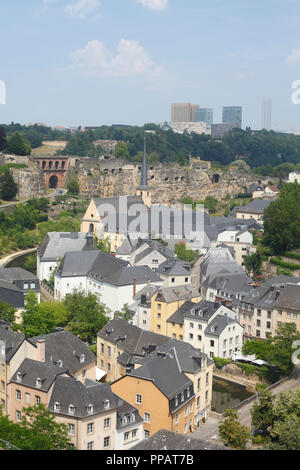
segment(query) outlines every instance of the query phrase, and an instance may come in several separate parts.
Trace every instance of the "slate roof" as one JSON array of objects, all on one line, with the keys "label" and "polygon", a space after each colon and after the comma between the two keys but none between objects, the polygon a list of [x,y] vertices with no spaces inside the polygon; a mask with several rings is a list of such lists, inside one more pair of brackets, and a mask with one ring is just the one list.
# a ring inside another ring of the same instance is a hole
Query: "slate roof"
[{"label": "slate roof", "polygon": [[294,310],[299,311],[300,309],[300,287],[299,285],[295,285],[287,284],[284,289],[282,289],[277,302],[277,308],[287,310]]},{"label": "slate roof", "polygon": [[201,275],[207,277],[213,274],[215,275],[219,273],[244,273],[243,269],[234,259],[228,247],[218,247],[209,249],[204,258],[200,266]]},{"label": "slate roof", "polygon": [[151,438],[144,440],[135,446],[131,448],[131,450],[162,451],[186,451],[201,450],[205,451],[220,450],[229,450],[229,449],[221,445],[206,441],[195,439],[192,434],[188,436],[165,430],[161,430],[154,434]]},{"label": "slate roof", "polygon": [[94,240],[92,234],[77,232],[49,232],[44,238],[38,248],[39,253],[41,261],[55,261],[59,258],[63,258],[66,253],[72,251],[76,251],[76,252],[89,250],[91,249],[95,249]]},{"label": "slate roof", "polygon": [[116,286],[131,285],[135,279],[137,284],[145,284],[150,281],[153,282],[159,282],[161,281],[160,277],[156,274],[147,266],[138,266],[134,267],[130,266],[128,262],[96,250],[97,251],[75,252],[66,253],[56,273],[61,277],[89,276],[90,277]]},{"label": "slate roof", "polygon": [[[189,318],[195,318],[201,309],[203,316],[201,316],[201,320],[208,322],[211,317],[220,307],[222,303],[216,302],[211,302],[206,300],[202,300],[202,301],[198,303],[194,303],[190,301],[187,301],[182,305],[179,308],[174,314],[170,316],[167,322],[170,323],[184,324],[184,318],[188,317]],[[196,315],[192,315],[191,312],[192,309],[195,310]]]},{"label": "slate roof", "polygon": [[213,336],[215,337],[219,337],[226,328],[230,325],[236,324],[236,321],[225,315],[218,315],[210,322],[205,330],[205,335]]},{"label": "slate roof", "polygon": [[19,308],[23,308],[24,306],[24,292],[19,288],[10,282],[0,280],[0,297],[1,301],[3,301],[9,304],[13,307],[18,309]]},{"label": "slate roof", "polygon": [[[36,337],[29,339],[35,346],[38,340],[45,340],[45,355],[46,363],[55,365],[61,360],[63,364],[63,368],[68,370],[72,374],[95,361],[96,361],[96,357],[87,345],[78,338],[69,332],[64,330],[60,330],[53,333]],[[81,364],[80,357],[84,355],[85,360]]]},{"label": "slate roof", "polygon": [[[52,364],[40,362],[26,358],[21,364],[11,379],[11,382],[15,383],[19,383],[26,386],[46,392],[48,392],[51,387],[57,376],[62,374],[67,373],[67,370],[59,367]],[[37,377],[41,379],[42,383],[39,388],[36,383]],[[22,379],[20,383],[17,379],[18,372],[22,374]]]},{"label": "slate roof", "polygon": [[268,200],[264,200],[256,199],[255,200],[246,205],[242,207],[235,208],[235,212],[247,213],[262,214],[264,213],[265,209],[267,209],[272,202],[273,201]]},{"label": "slate roof", "polygon": [[[118,401],[117,416],[117,423],[116,428],[118,429],[122,429],[122,428],[134,423],[139,423],[143,422],[143,418],[140,415],[137,409],[127,402],[116,395],[114,394],[117,401]],[[134,421],[131,421],[132,414],[134,417]]]},{"label": "slate roof", "polygon": [[9,329],[4,325],[5,326],[0,326],[0,342],[4,341],[5,345],[5,352],[6,362],[9,362],[17,351],[25,339],[25,335],[14,332]]},{"label": "slate roof", "polygon": [[[49,403],[48,408],[49,411],[54,412],[56,403],[60,403],[60,411],[56,414],[70,416],[69,410],[69,406],[72,405],[75,407],[75,412],[71,415],[77,418],[84,418],[109,411],[108,410],[116,410],[119,404],[119,399],[112,392],[109,384],[94,382],[90,380],[86,381],[85,384],[71,377],[57,377],[53,389]],[[110,405],[108,409],[105,409],[104,403],[107,399]],[[89,413],[88,409],[89,405],[93,405],[93,410]]]},{"label": "slate roof", "polygon": [[33,280],[38,281],[38,280],[37,276],[30,272],[22,268],[18,267],[14,267],[10,268],[0,268],[0,279],[1,279],[8,282],[21,281],[31,281]]},{"label": "slate roof", "polygon": [[187,285],[183,285],[181,286],[171,287],[165,288],[161,288],[158,292],[158,293],[156,297],[156,301],[160,301],[164,302],[169,303],[175,302],[179,300],[195,298],[200,296],[199,292],[194,288],[191,286]]},{"label": "slate roof", "polygon": [[156,270],[157,273],[162,274],[168,276],[189,276],[191,273],[190,263],[184,263],[178,260],[174,259],[170,260],[168,260],[161,264]]},{"label": "slate roof", "polygon": [[111,342],[119,345],[126,352],[131,355],[138,355],[143,356],[146,346],[146,350],[150,345],[159,346],[165,343],[167,337],[150,331],[140,329],[137,326],[131,325],[124,321],[115,317],[99,332],[97,336]]},{"label": "slate roof", "polygon": [[159,390],[170,400],[175,397],[184,390],[193,384],[181,370],[174,350],[170,350],[168,354],[164,358],[156,357],[150,360],[145,364],[137,369],[131,371],[128,375],[134,377],[152,381]]}]

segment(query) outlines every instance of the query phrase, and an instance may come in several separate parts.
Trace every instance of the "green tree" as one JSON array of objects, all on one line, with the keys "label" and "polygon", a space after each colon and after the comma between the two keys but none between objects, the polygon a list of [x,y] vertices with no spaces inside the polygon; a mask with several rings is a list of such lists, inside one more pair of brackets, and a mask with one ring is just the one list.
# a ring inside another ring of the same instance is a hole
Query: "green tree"
[{"label": "green tree", "polygon": [[274,420],[274,401],[275,396],[269,391],[267,385],[263,384],[259,384],[256,388],[258,394],[258,401],[254,403],[254,404],[250,411],[251,412],[252,422],[253,426],[255,427],[257,432],[261,432],[266,435],[273,424]]},{"label": "green tree", "polygon": [[31,147],[24,136],[18,132],[15,132],[12,136],[7,139],[7,145],[6,149],[8,153],[17,155],[21,156],[25,156],[30,154],[31,152]]},{"label": "green tree", "polygon": [[124,159],[125,160],[129,160],[130,158],[129,149],[128,151],[128,146],[125,142],[121,141],[116,144],[114,154],[116,158]]},{"label": "green tree", "polygon": [[73,179],[74,180],[71,180],[67,186],[68,192],[69,194],[73,194],[75,195],[79,194],[80,190],[79,184],[77,180]]},{"label": "green tree", "polygon": [[1,319],[11,324],[13,324],[15,321],[15,315],[16,311],[12,306],[7,303],[0,300],[0,319]]},{"label": "green tree", "polygon": [[18,192],[18,188],[10,172],[11,171],[5,171],[0,177],[0,190],[1,198],[7,201],[11,200],[16,196]]},{"label": "green tree", "polygon": [[104,253],[109,254],[111,253],[111,247],[110,242],[108,238],[103,238],[105,239],[101,239],[97,240],[96,245],[98,249]]},{"label": "green tree", "polygon": [[21,331],[25,334],[26,337],[32,337],[50,333],[53,332],[56,326],[57,319],[56,317],[55,310],[51,308],[47,308],[43,304],[39,304],[35,291],[30,291],[26,296],[25,302],[25,306],[24,310],[22,314],[22,323],[20,326]]},{"label": "green tree", "polygon": [[128,304],[126,304],[121,311],[116,312],[115,315],[116,316],[124,321],[128,323],[131,319],[132,321],[132,315],[129,309],[129,308]]},{"label": "green tree", "polygon": [[262,258],[260,254],[258,253],[253,253],[244,257],[244,264],[247,270],[250,275],[252,274],[256,276],[260,274],[262,263]]},{"label": "green tree", "polygon": [[106,324],[109,320],[108,315],[108,310],[104,305],[99,303],[96,295],[90,293],[87,295],[76,290],[74,293],[67,295],[64,301],[64,305],[66,306],[68,313],[68,328],[70,332],[91,344],[96,340],[97,334]]},{"label": "green tree", "polygon": [[[24,409],[21,423],[17,424],[10,421],[9,418],[0,411],[0,433],[1,439],[7,441],[20,450],[37,450],[41,451],[48,450],[70,450],[74,448],[68,436],[68,429],[66,425],[55,421],[55,417],[48,411],[44,405],[40,404],[39,406],[31,407]],[[0,446],[5,449],[5,444],[0,441]]]},{"label": "green tree", "polygon": [[6,138],[6,131],[4,127],[0,126],[0,152],[2,152],[5,148],[7,143]]},{"label": "green tree", "polygon": [[271,247],[275,254],[281,254],[285,252],[296,248],[300,248],[300,186],[297,182],[284,185],[277,200],[270,204],[270,206],[265,210],[264,219],[265,242]]},{"label": "green tree", "polygon": [[224,444],[229,447],[243,450],[245,449],[247,440],[250,440],[250,432],[249,428],[240,424],[238,420],[239,416],[236,410],[232,409],[227,409],[224,415],[224,420],[220,423],[219,428],[219,435]]}]

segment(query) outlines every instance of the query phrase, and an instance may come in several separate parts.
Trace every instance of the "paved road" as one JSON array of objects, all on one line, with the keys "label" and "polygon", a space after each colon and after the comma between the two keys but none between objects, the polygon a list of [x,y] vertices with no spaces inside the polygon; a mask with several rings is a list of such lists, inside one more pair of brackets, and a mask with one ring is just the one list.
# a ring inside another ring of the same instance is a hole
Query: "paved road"
[{"label": "paved road", "polygon": [[[56,197],[65,195],[67,192],[67,190],[60,188],[58,188],[50,194],[46,194],[39,196],[37,196],[37,199],[46,198],[50,199]],[[16,201],[9,203],[0,205],[0,210],[3,210],[16,205],[25,203],[32,198],[28,198],[30,199],[27,199]],[[64,192],[62,194],[58,194],[62,191]]]},{"label": "paved road", "polygon": [[0,266],[4,267],[5,266],[11,261],[12,261],[19,256],[25,255],[27,254],[34,253],[36,250],[36,248],[32,248],[34,249],[30,249],[14,253],[11,254],[4,257],[5,258],[0,259]]},{"label": "paved road", "polygon": [[[194,438],[206,440],[211,441],[216,443],[220,443],[220,440],[218,438],[218,431],[219,421],[215,418],[210,416],[204,425],[201,425],[200,429],[193,432],[191,436]],[[296,380],[292,379],[279,385],[276,389],[272,390],[272,392],[277,398],[281,392],[288,390],[300,389],[300,379]],[[249,427],[251,426],[251,417],[250,410],[252,407],[254,402],[251,402],[242,408],[238,410],[240,423]]]}]

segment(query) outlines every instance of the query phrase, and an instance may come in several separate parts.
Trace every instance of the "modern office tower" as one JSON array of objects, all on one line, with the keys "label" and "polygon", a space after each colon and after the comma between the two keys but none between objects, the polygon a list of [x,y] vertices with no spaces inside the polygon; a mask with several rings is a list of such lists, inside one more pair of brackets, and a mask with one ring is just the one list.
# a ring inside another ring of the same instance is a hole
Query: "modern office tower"
[{"label": "modern office tower", "polygon": [[194,115],[195,111],[199,108],[199,105],[193,105],[189,103],[173,103],[171,107],[171,122],[194,122]]},{"label": "modern office tower", "polygon": [[236,127],[242,127],[242,107],[233,106],[231,107],[223,107],[223,118],[222,122],[225,123],[236,123]]},{"label": "modern office tower", "polygon": [[272,108],[272,102],[270,98],[264,98],[262,105],[262,129],[265,129],[269,131],[271,130]]},{"label": "modern office tower", "polygon": [[197,122],[204,122],[209,126],[211,126],[213,123],[213,109],[209,108],[198,108],[200,109],[196,109],[194,113],[194,121]]},{"label": "modern office tower", "polygon": [[211,133],[212,137],[217,138],[223,138],[223,136],[235,128],[236,128],[236,123],[221,123],[219,124],[212,124],[211,127]]}]

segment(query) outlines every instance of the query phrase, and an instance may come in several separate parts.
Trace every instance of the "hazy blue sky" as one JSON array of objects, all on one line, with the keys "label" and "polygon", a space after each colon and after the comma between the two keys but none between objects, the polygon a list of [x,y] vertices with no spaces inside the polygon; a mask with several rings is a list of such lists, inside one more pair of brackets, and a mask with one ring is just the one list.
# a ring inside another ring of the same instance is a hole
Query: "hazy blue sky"
[{"label": "hazy blue sky", "polygon": [[243,105],[243,124],[256,128],[261,127],[261,104],[264,97],[270,97],[273,102],[273,128],[300,130],[300,106],[291,102],[291,83],[300,78],[300,0],[59,0],[0,0],[0,41],[0,79],[6,83],[7,93],[6,105],[0,105],[0,122],[44,122],[51,125],[96,125],[118,123],[139,124],[170,120],[170,102],[188,102],[215,109],[215,122],[221,122],[222,105]]}]

